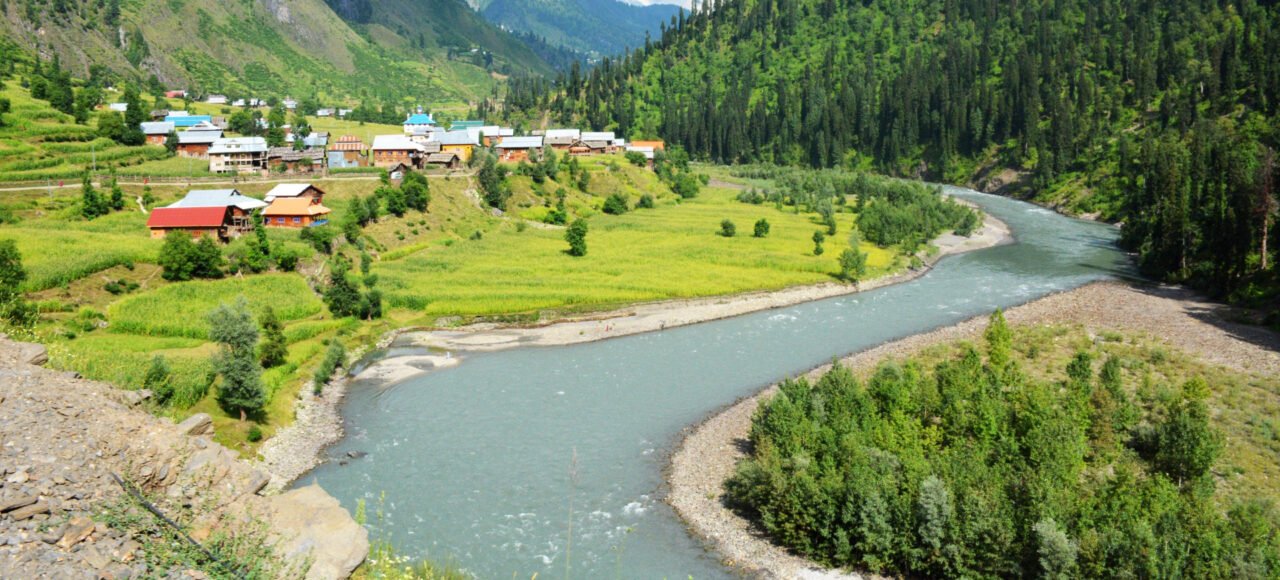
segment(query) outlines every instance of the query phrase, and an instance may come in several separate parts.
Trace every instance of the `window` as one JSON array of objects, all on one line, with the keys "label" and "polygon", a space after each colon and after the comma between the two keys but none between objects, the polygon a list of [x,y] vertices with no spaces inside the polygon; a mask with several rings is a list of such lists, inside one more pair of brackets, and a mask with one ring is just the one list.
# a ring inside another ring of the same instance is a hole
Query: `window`
[{"label": "window", "polygon": [[279,224],[284,224],[285,222],[285,218],[283,217],[280,217],[276,218],[276,223]]},{"label": "window", "polygon": [[301,222],[301,217],[293,217],[293,223],[296,224],[300,224]]}]

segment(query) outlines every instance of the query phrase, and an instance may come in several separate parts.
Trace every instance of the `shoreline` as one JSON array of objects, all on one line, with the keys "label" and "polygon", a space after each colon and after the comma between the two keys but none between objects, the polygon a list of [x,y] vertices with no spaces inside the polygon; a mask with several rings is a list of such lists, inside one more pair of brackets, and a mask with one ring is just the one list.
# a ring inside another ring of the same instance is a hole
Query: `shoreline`
[{"label": "shoreline", "polygon": [[[1166,286],[1138,286],[1116,281],[1103,281],[1056,293],[1004,311],[1010,325],[1077,324],[1089,330],[1114,330],[1150,334],[1166,344],[1209,362],[1244,372],[1280,373],[1280,336],[1265,330],[1227,321],[1218,314],[1228,308],[1208,301],[1186,289]],[[664,473],[669,492],[666,499],[691,533],[704,542],[729,566],[750,575],[767,578],[833,579],[838,578],[878,578],[864,573],[828,569],[775,545],[750,521],[723,506],[723,482],[733,474],[739,461],[747,456],[746,440],[754,411],[762,400],[777,392],[777,383],[716,411],[682,433]],[[857,372],[873,367],[886,357],[901,358],[935,344],[980,338],[988,317],[980,316],[962,322],[873,347],[841,358],[840,363]],[[828,363],[800,375],[813,380],[832,367]]]},{"label": "shoreline", "polygon": [[[304,388],[295,407],[295,419],[261,447],[257,464],[271,475],[268,491],[281,492],[326,460],[324,451],[344,438],[345,428],[340,406],[351,380],[369,380],[384,384],[398,383],[440,368],[455,366],[466,357],[455,353],[492,351],[523,346],[563,346],[663,330],[871,290],[913,280],[929,272],[944,257],[1014,243],[1016,239],[1006,223],[982,211],[983,226],[966,238],[948,232],[930,242],[939,250],[926,258],[924,267],[874,279],[857,285],[829,282],[781,289],[702,298],[667,300],[637,304],[622,308],[562,318],[533,326],[514,326],[495,323],[479,323],[448,330],[393,329],[374,346],[383,350],[402,340],[409,346],[443,350],[444,354],[405,355],[381,359],[342,380],[329,385],[319,397]],[[956,200],[974,207],[969,201]]]}]

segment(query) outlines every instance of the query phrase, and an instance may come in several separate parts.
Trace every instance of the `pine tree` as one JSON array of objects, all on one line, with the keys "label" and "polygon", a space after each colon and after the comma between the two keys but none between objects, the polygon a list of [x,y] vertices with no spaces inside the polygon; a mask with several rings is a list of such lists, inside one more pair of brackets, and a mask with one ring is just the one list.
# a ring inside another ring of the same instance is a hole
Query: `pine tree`
[{"label": "pine tree", "polygon": [[259,316],[258,323],[261,329],[262,340],[259,350],[259,360],[264,368],[272,368],[284,364],[288,355],[287,342],[283,330],[283,326],[277,317],[272,307],[267,305]]}]

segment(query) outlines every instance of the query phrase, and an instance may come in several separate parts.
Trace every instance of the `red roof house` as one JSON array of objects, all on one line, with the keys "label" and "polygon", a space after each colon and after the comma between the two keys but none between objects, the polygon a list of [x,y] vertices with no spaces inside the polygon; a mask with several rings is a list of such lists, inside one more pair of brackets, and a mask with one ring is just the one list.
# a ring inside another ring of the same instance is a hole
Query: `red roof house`
[{"label": "red roof house", "polygon": [[150,214],[147,225],[153,238],[163,238],[171,231],[177,230],[186,231],[193,237],[211,235],[223,240],[227,237],[231,219],[228,206],[216,206],[214,207],[179,207],[155,208]]}]

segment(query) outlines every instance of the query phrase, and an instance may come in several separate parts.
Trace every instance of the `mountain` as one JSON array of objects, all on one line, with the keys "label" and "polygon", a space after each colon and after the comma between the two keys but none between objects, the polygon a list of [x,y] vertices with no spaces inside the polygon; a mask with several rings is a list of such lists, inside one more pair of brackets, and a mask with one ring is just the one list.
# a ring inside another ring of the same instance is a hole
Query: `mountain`
[{"label": "mountain", "polygon": [[545,74],[552,70],[523,43],[481,19],[460,0],[431,0],[419,3],[405,2],[404,25],[387,26],[382,5],[400,3],[363,0],[333,0],[345,19],[322,0],[265,0],[208,3],[185,0],[113,0],[73,3],[62,0],[27,0],[0,3],[0,34],[48,59],[56,55],[75,76],[88,77],[91,69],[128,77],[156,76],[165,86],[188,88],[200,93],[261,94],[391,100],[410,98],[430,102],[464,102],[488,94],[501,76],[513,73]]},{"label": "mountain", "polygon": [[663,23],[670,23],[682,10],[677,6],[667,4],[646,6],[625,3],[615,0],[492,0],[480,10],[486,19],[509,30],[530,34],[543,39],[549,44],[569,48],[593,57],[616,55],[628,49],[643,46],[648,37],[658,38]]},{"label": "mountain", "polygon": [[550,113],[554,123],[580,123],[633,136],[660,136],[704,160],[861,168],[982,187],[1027,197],[1069,211],[1125,223],[1125,244],[1137,252],[1144,271],[1162,280],[1190,282],[1220,295],[1280,302],[1280,268],[1274,267],[1278,242],[1275,150],[1280,143],[1280,4],[1250,0],[1029,0],[1013,3],[990,0],[724,0],[683,19],[650,48],[553,84],[534,79],[514,79],[503,109],[515,119]]}]

